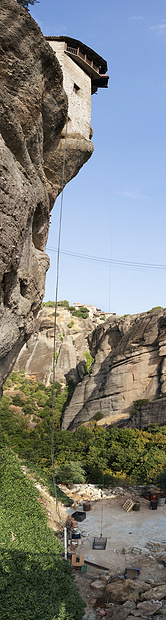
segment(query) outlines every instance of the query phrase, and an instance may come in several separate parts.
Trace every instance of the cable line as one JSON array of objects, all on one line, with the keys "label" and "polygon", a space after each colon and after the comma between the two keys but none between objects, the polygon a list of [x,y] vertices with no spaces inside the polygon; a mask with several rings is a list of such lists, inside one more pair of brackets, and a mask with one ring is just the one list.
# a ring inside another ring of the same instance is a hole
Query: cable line
[{"label": "cable line", "polygon": [[[85,260],[93,262],[98,262],[107,264],[111,264],[112,266],[133,267],[133,268],[159,270],[166,270],[166,264],[145,263],[141,263],[133,261],[127,261],[109,258],[104,257],[100,257],[86,254],[82,254],[66,250],[60,250],[60,254],[66,256],[80,260]],[[56,253],[59,251],[57,249],[49,246],[47,246],[47,250]]]},{"label": "cable line", "polygon": [[56,281],[55,298],[55,302],[54,325],[54,334],[53,357],[53,379],[52,402],[52,422],[51,445],[51,449],[52,471],[52,475],[54,488],[55,492],[56,502],[56,509],[60,519],[62,521],[59,510],[58,505],[57,490],[55,476],[54,453],[54,441],[55,419],[54,411],[55,389],[55,376],[56,362],[55,358],[56,344],[56,338],[57,316],[58,290],[59,284],[59,272],[60,254],[61,232],[62,224],[63,202],[64,178],[65,168],[65,164],[67,141],[68,117],[67,113],[66,125],[66,129],[64,151],[63,158],[62,179],[62,183],[61,202],[60,206],[59,227],[58,241],[57,258]]}]

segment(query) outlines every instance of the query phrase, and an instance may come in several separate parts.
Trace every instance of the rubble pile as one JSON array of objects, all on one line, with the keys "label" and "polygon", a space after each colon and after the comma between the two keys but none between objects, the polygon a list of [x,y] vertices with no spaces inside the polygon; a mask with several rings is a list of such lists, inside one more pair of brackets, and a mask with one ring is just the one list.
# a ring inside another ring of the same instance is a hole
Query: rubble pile
[{"label": "rubble pile", "polygon": [[[59,483],[59,488],[71,499],[73,499],[74,505],[74,506],[78,506],[82,505],[83,502],[90,501],[96,501],[101,499],[101,497],[105,498],[112,497],[116,494],[116,490],[112,491],[113,490],[105,489],[103,490],[96,485],[94,484],[71,484],[68,486],[60,484]],[[122,488],[123,494],[124,492]]]},{"label": "rubble pile", "polygon": [[131,620],[135,618],[142,619],[147,618],[152,619],[154,617],[159,620],[166,618],[166,583],[157,584],[152,578],[144,582],[139,579],[125,579],[124,575],[113,575],[109,573],[106,574],[102,574],[98,580],[91,582],[91,587],[97,596],[94,606],[97,618],[101,617],[101,615],[106,616],[106,620]]}]

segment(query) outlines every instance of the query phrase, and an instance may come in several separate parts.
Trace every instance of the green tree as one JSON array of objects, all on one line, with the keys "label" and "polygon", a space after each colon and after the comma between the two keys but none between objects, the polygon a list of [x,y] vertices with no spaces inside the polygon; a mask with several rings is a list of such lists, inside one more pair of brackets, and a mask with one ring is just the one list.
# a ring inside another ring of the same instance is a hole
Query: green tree
[{"label": "green tree", "polygon": [[28,5],[31,4],[29,5],[34,5],[35,3],[39,3],[39,0],[17,0],[18,3],[22,6],[28,11],[29,11],[29,9]]},{"label": "green tree", "polygon": [[56,479],[58,483],[84,483],[85,481],[85,473],[83,468],[80,462],[79,461],[75,461],[75,462],[72,461],[68,463],[64,463],[61,467],[58,464],[55,469]]}]

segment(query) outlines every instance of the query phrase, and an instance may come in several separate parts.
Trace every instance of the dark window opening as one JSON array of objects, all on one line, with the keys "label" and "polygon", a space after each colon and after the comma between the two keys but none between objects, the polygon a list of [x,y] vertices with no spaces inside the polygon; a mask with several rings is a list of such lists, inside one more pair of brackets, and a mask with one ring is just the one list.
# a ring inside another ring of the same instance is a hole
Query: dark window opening
[{"label": "dark window opening", "polygon": [[77,95],[80,89],[80,87],[74,83],[73,90]]},{"label": "dark window opening", "polygon": [[22,280],[21,278],[20,283],[20,293],[22,297],[26,297],[26,296],[28,289],[27,281],[26,280]]}]

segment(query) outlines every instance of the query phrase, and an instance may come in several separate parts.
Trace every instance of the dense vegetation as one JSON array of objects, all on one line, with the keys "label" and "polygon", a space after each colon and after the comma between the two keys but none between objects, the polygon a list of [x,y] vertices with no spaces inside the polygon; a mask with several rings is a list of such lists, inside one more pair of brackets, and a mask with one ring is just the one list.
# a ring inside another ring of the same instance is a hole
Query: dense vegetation
[{"label": "dense vegetation", "polygon": [[81,620],[84,609],[84,604],[75,588],[69,563],[61,558],[62,545],[52,531],[47,526],[47,515],[38,500],[39,494],[31,481],[24,475],[17,458],[10,450],[0,447],[0,484],[1,494],[0,545],[0,616],[1,620],[61,620]]},{"label": "dense vegetation", "polygon": [[[69,310],[72,316],[80,318],[85,319],[89,317],[89,313],[88,309],[84,306],[80,306],[78,311],[74,306],[69,306],[69,304],[68,300],[61,300],[63,301],[59,301],[57,305],[60,307],[61,307],[65,308]],[[50,301],[50,300],[47,302],[42,302],[41,307],[41,308],[46,307],[54,307],[55,309],[55,301]],[[69,326],[72,327],[72,325]]]},{"label": "dense vegetation", "polygon": [[[132,429],[121,429],[114,427],[110,430],[105,430],[96,424],[96,419],[91,423],[89,427],[79,426],[75,433],[60,430],[60,421],[63,411],[73,392],[74,386],[72,380],[63,391],[60,384],[56,382],[55,399],[55,466],[57,470],[58,480],[71,481],[73,474],[75,482],[77,477],[84,476],[88,481],[101,484],[103,480],[103,468],[105,484],[111,483],[115,481],[141,483],[151,483],[155,481],[157,476],[166,469],[166,426],[160,428],[156,426],[141,431]],[[32,381],[22,373],[12,373],[5,386],[5,393],[1,401],[0,418],[0,432],[3,444],[12,448],[18,455],[36,468],[40,468],[45,476],[51,481],[51,470],[50,443],[52,420],[52,386],[46,387],[42,384]],[[100,419],[100,412],[97,410],[95,418]],[[105,443],[104,458],[103,454],[103,443]],[[68,478],[66,464],[68,468]]]}]

